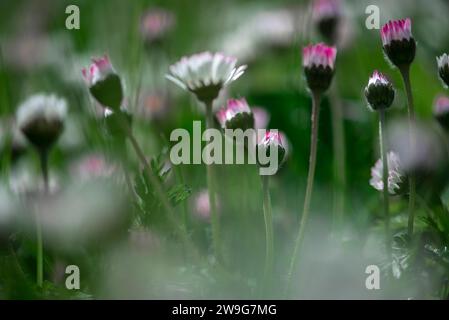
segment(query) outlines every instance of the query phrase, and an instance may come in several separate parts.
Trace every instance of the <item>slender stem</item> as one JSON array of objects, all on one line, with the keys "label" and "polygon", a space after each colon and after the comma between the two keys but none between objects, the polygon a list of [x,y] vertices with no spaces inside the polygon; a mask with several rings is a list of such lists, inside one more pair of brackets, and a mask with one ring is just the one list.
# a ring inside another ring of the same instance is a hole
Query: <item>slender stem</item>
[{"label": "slender stem", "polygon": [[[188,214],[187,201],[183,201],[182,206],[183,219],[183,223],[186,229],[187,229],[188,223]],[[181,165],[177,165],[176,167],[175,165],[175,172],[177,176],[178,180],[180,184],[184,185],[185,183],[184,175],[182,171]]]},{"label": "slender stem", "polygon": [[389,259],[391,262],[391,240],[390,227],[389,204],[389,199],[388,178],[389,174],[388,161],[387,147],[385,135],[385,110],[379,110],[379,128],[380,150],[381,155],[383,170],[382,174],[383,186],[383,206],[385,223],[386,243],[386,251]]},{"label": "slender stem", "polygon": [[[415,154],[416,146],[415,132],[416,124],[414,106],[410,80],[410,65],[408,65],[403,67],[399,68],[402,76],[403,81],[407,96],[408,107],[409,129],[409,141],[410,151],[412,155]],[[412,170],[409,175],[409,206],[408,229],[408,234],[411,239],[413,233],[414,225],[414,221],[416,194],[416,179],[415,174]]]},{"label": "slender stem", "polygon": [[335,187],[334,185],[333,208],[333,230],[334,232],[340,229],[343,223],[345,204],[346,176],[346,148],[344,134],[344,125],[342,111],[342,105],[335,86],[332,86],[330,90],[331,101],[333,148],[334,175]]},{"label": "slender stem", "polygon": [[311,129],[311,141],[309,161],[309,166],[306,190],[303,211],[295,244],[290,263],[289,270],[287,275],[286,294],[288,294],[291,280],[296,263],[299,251],[304,237],[305,229],[309,214],[310,204],[312,196],[313,187],[315,171],[318,136],[319,116],[320,94],[315,92],[312,95],[312,106]]},{"label": "slender stem", "polygon": [[[39,216],[39,214],[36,214],[36,265],[36,279],[38,287],[42,287],[43,283],[43,245],[42,228]],[[48,149],[41,149],[39,151],[41,171],[44,184],[44,192],[47,196],[49,192],[48,167]]]},{"label": "slender stem", "polygon": [[262,180],[263,196],[263,209],[265,226],[266,240],[266,254],[265,258],[264,279],[264,283],[266,284],[268,278],[271,274],[273,270],[273,262],[274,242],[273,229],[272,212],[270,195],[269,190],[269,176],[265,175],[261,176]]},{"label": "slender stem", "polygon": [[[217,260],[221,260],[221,248],[219,232],[220,232],[219,225],[219,220],[217,215],[216,206],[216,193],[215,189],[214,168],[212,164],[206,166],[207,170],[207,179],[209,199],[211,216],[212,234],[212,239],[214,251]],[[206,103],[206,128],[208,129],[213,128],[213,123],[212,100],[210,103]]]},{"label": "slender stem", "polygon": [[189,249],[197,256],[198,254],[196,250],[191,242],[187,232],[184,225],[177,222],[176,215],[171,205],[167,196],[164,191],[162,186],[160,182],[153,172],[141,148],[133,134],[131,129],[127,123],[123,121],[128,137],[139,159],[144,166],[145,171],[150,182],[170,221],[175,227],[176,231],[178,235]]}]

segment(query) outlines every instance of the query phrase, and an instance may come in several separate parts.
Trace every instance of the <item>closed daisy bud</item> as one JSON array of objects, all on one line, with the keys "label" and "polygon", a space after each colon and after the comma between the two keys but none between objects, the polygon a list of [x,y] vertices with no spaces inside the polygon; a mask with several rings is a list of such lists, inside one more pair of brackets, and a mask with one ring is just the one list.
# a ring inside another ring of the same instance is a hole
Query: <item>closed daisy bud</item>
[{"label": "closed daisy bud", "polygon": [[305,72],[307,83],[309,88],[312,92],[321,93],[325,91],[329,88],[334,72],[334,67],[337,51],[336,47],[330,47],[321,43],[316,45],[310,45],[303,48],[303,65]]},{"label": "closed daisy bud", "polygon": [[368,84],[365,88],[365,95],[370,108],[374,111],[389,108],[393,102],[395,94],[394,89],[390,81],[381,73],[375,70],[369,80]]},{"label": "closed daisy bud", "polygon": [[[259,157],[259,152],[262,152],[266,157],[270,157],[271,148],[276,148],[278,157],[278,169],[282,165],[286,157],[286,148],[285,148],[281,133],[276,131],[267,131],[260,141],[258,142],[257,147],[257,154]],[[261,164],[259,161],[259,165],[266,166],[266,165]]]},{"label": "closed daisy bud", "polygon": [[220,124],[223,129],[241,129],[244,131],[247,129],[254,127],[254,118],[251,110],[249,106],[244,98],[240,99],[229,99],[226,103],[216,114],[216,116]]},{"label": "closed daisy bud", "polygon": [[[398,154],[392,151],[387,154],[388,168],[388,190],[391,195],[396,195],[401,193],[405,189],[406,179],[401,164]],[[374,166],[371,169],[371,174],[370,185],[374,188],[379,191],[383,191],[383,182],[382,178],[383,172],[383,168],[382,159],[378,159]]]},{"label": "closed daisy bud", "polygon": [[313,10],[312,15],[314,22],[322,36],[328,41],[335,43],[336,41],[338,30],[338,25],[340,21],[342,14],[342,6],[340,0],[315,0],[313,3]]},{"label": "closed daisy bud", "polygon": [[114,70],[107,55],[100,58],[93,58],[92,63],[88,69],[82,69],[82,71],[85,81],[89,88],[91,95],[102,105],[117,110],[120,108],[123,98],[123,90],[121,80]]},{"label": "closed daisy bud", "polygon": [[443,96],[441,95],[436,98],[434,102],[433,114],[435,118],[440,124],[444,129],[449,130],[449,99],[447,96]]},{"label": "closed daisy bud", "polygon": [[203,52],[189,57],[184,57],[179,61],[170,67],[170,73],[165,77],[183,89],[194,93],[200,102],[208,103],[212,102],[219,94],[221,89],[240,77],[244,73],[246,66],[236,67],[237,59],[220,53]]},{"label": "closed daisy bud", "polygon": [[397,67],[409,66],[413,61],[415,57],[416,47],[416,43],[411,32],[411,21],[409,17],[405,19],[390,21],[381,28],[381,36],[384,52],[393,65]]},{"label": "closed daisy bud", "polygon": [[20,129],[28,140],[36,147],[42,150],[45,150],[51,147],[57,140],[63,131],[64,125],[64,121],[67,111],[67,105],[65,100],[53,95],[37,94],[32,96],[20,105],[17,112],[17,124]]},{"label": "closed daisy bud", "polygon": [[439,76],[443,82],[446,88],[447,87],[449,86],[449,58],[447,54],[445,53],[439,57],[436,58],[438,67]]}]

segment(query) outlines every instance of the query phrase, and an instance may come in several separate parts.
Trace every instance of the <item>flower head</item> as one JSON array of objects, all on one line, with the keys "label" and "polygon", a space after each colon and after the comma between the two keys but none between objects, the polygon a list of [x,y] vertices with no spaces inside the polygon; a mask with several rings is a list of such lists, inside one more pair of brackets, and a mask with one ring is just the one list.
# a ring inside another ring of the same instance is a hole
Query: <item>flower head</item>
[{"label": "flower head", "polygon": [[216,116],[220,124],[223,129],[241,129],[244,131],[249,128],[254,128],[254,118],[251,110],[249,106],[244,98],[240,99],[231,99],[227,100],[226,105],[221,108],[216,114]]},{"label": "flower head", "polygon": [[[271,150],[277,152],[278,162],[278,169],[282,164],[286,157],[286,148],[284,142],[282,133],[275,130],[268,130],[265,134],[259,141],[257,144],[257,154],[259,158],[261,151],[266,157],[270,157]],[[259,160],[259,165],[263,166],[262,165]]]},{"label": "flower head", "polygon": [[385,109],[390,107],[394,99],[395,94],[394,89],[390,81],[381,73],[375,70],[369,80],[368,84],[365,88],[365,95],[369,105],[372,110],[376,110]]},{"label": "flower head", "polygon": [[92,58],[92,63],[88,69],[83,68],[82,73],[85,81],[89,88],[91,94],[101,105],[109,107],[113,109],[119,109],[123,99],[123,90],[120,78],[116,73],[107,55],[100,58]]},{"label": "flower head", "polygon": [[[388,190],[390,194],[395,195],[400,191],[403,183],[406,180],[402,169],[400,160],[398,154],[392,151],[387,153],[388,171]],[[382,191],[383,189],[383,166],[382,159],[378,159],[374,166],[371,169],[371,174],[370,185],[377,190]]]},{"label": "flower head", "polygon": [[179,61],[170,67],[170,74],[166,74],[166,78],[172,81],[183,89],[193,92],[201,102],[209,103],[217,97],[221,89],[233,81],[239,78],[244,72],[246,65],[236,67],[237,59],[232,57],[227,56],[221,53],[202,52],[188,57],[184,57]]},{"label": "flower head", "polygon": [[405,19],[388,21],[381,29],[381,37],[384,51],[391,63],[396,66],[399,67],[410,65],[414,60],[416,49],[416,43],[412,35],[411,28],[411,21],[409,17]]},{"label": "flower head", "polygon": [[173,27],[175,23],[175,18],[172,12],[162,9],[155,9],[157,8],[146,11],[143,15],[141,21],[141,33],[145,41],[152,43],[160,41]]},{"label": "flower head", "polygon": [[342,5],[340,0],[315,0],[313,3],[312,17],[320,32],[326,40],[335,43],[338,30],[338,24],[341,18],[342,14]]},{"label": "flower head", "polygon": [[439,57],[436,58],[438,67],[439,76],[443,82],[446,87],[449,86],[449,56],[445,53]]},{"label": "flower head", "polygon": [[331,47],[321,43],[314,45],[310,45],[303,48],[303,65],[309,89],[313,92],[315,91],[322,92],[328,89],[330,85],[334,72],[334,67],[337,51],[336,47]]},{"label": "flower head", "polygon": [[64,121],[67,111],[67,104],[65,100],[54,95],[36,94],[29,98],[19,106],[17,113],[17,125],[31,143],[38,148],[49,148],[59,137],[63,131]]},{"label": "flower head", "polygon": [[433,114],[435,118],[440,124],[443,128],[448,129],[449,129],[449,97],[443,95],[439,95],[435,100],[434,103]]}]

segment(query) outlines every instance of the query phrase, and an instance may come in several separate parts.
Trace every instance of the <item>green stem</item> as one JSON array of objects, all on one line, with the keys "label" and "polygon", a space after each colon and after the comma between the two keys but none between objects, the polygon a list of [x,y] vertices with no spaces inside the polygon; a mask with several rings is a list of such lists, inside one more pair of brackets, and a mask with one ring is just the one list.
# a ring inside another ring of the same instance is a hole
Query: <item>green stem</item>
[{"label": "green stem", "polygon": [[147,176],[153,188],[167,215],[170,222],[175,228],[178,235],[185,244],[187,248],[189,248],[195,256],[199,255],[191,242],[188,234],[183,224],[179,224],[175,214],[174,210],[171,205],[167,196],[164,191],[162,186],[160,182],[153,172],[141,148],[133,134],[131,129],[129,125],[124,121],[123,121],[128,137],[140,161],[143,165]]},{"label": "green stem", "polygon": [[[184,223],[186,230],[188,226],[188,214],[187,201],[183,201],[182,203],[183,221],[183,225]],[[183,185],[184,187],[185,183],[184,175],[182,171],[181,165],[176,165],[175,168],[175,172],[177,176],[179,183]]]},{"label": "green stem", "polygon": [[388,154],[386,141],[385,134],[385,110],[379,110],[379,130],[380,146],[380,150],[383,168],[382,176],[383,184],[383,206],[385,223],[386,243],[386,250],[388,257],[389,261],[391,261],[391,240],[390,227],[389,204],[389,199],[388,178],[389,174],[388,161]]},{"label": "green stem", "polygon": [[333,145],[334,179],[335,183],[333,201],[333,231],[339,231],[343,223],[345,204],[346,176],[346,161],[345,157],[346,153],[346,149],[344,135],[344,125],[342,111],[342,105],[335,87],[334,85],[330,90],[331,100],[331,109]]},{"label": "green stem", "polygon": [[[42,287],[43,283],[43,245],[42,228],[39,216],[39,214],[36,214],[36,259],[36,279],[38,287]],[[40,162],[42,176],[44,184],[44,192],[47,197],[49,191],[48,168],[48,149],[43,149],[39,150]]]},{"label": "green stem", "polygon": [[[207,179],[209,199],[211,216],[212,234],[212,239],[214,251],[217,260],[221,260],[221,247],[219,233],[219,220],[217,215],[216,206],[216,196],[214,174],[214,168],[212,164],[206,166],[207,170]],[[213,122],[212,101],[206,104],[206,128],[209,129],[214,127]]]},{"label": "green stem", "polygon": [[319,116],[320,98],[321,98],[319,93],[312,93],[312,105],[311,128],[311,141],[309,161],[309,166],[306,190],[303,211],[295,244],[290,263],[289,270],[287,275],[286,294],[289,294],[289,287],[296,263],[299,251],[304,237],[306,224],[308,219],[311,199],[312,195],[316,163],[317,146],[318,138]]},{"label": "green stem", "polygon": [[269,176],[265,175],[261,176],[262,180],[263,196],[263,209],[265,226],[266,240],[266,254],[265,259],[264,278],[264,282],[266,285],[268,278],[271,274],[273,270],[273,261],[274,244],[273,229],[272,212],[270,195],[269,190]]},{"label": "green stem", "polygon": [[[401,73],[407,97],[408,107],[409,129],[409,141],[410,151],[413,156],[415,154],[416,144],[415,133],[416,123],[414,107],[413,99],[410,80],[410,65],[409,65],[399,68]],[[408,234],[411,239],[413,233],[414,225],[414,221],[416,194],[416,178],[414,172],[410,172],[409,177],[409,206],[408,229]]]}]

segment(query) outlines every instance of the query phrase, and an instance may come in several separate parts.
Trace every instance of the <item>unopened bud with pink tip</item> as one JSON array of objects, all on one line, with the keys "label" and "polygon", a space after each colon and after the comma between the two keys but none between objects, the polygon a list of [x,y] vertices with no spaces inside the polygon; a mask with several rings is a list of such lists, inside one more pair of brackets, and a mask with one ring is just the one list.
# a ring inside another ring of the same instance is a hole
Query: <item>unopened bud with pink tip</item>
[{"label": "unopened bud with pink tip", "polygon": [[241,129],[244,131],[247,129],[254,127],[254,118],[251,110],[248,104],[244,98],[240,99],[229,99],[226,103],[216,114],[217,119],[223,129]]},{"label": "unopened bud with pink tip", "polygon": [[335,69],[335,62],[337,51],[336,47],[331,47],[321,43],[314,45],[310,45],[303,48],[303,65],[308,86],[311,91],[317,93],[321,93],[327,90],[331,83]]},{"label": "unopened bud with pink tip", "polygon": [[387,22],[381,29],[381,36],[383,48],[386,55],[393,65],[399,68],[402,68],[410,65],[414,61],[416,50],[416,44],[411,31],[411,22],[410,18],[405,18],[407,19],[394,20]]},{"label": "unopened bud with pink tip", "polygon": [[265,165],[260,161],[261,153],[265,157],[270,158],[271,152],[277,152],[277,157],[278,169],[282,165],[286,157],[286,148],[285,148],[282,134],[276,130],[268,130],[262,138],[257,145],[257,151],[258,161],[259,165],[263,167]]},{"label": "unopened bud with pink tip", "polygon": [[111,64],[108,56],[106,55],[100,58],[93,58],[91,64],[88,69],[82,69],[82,73],[86,83],[87,84],[92,95],[101,105],[115,110],[119,110],[123,99],[123,90],[121,80]]}]

